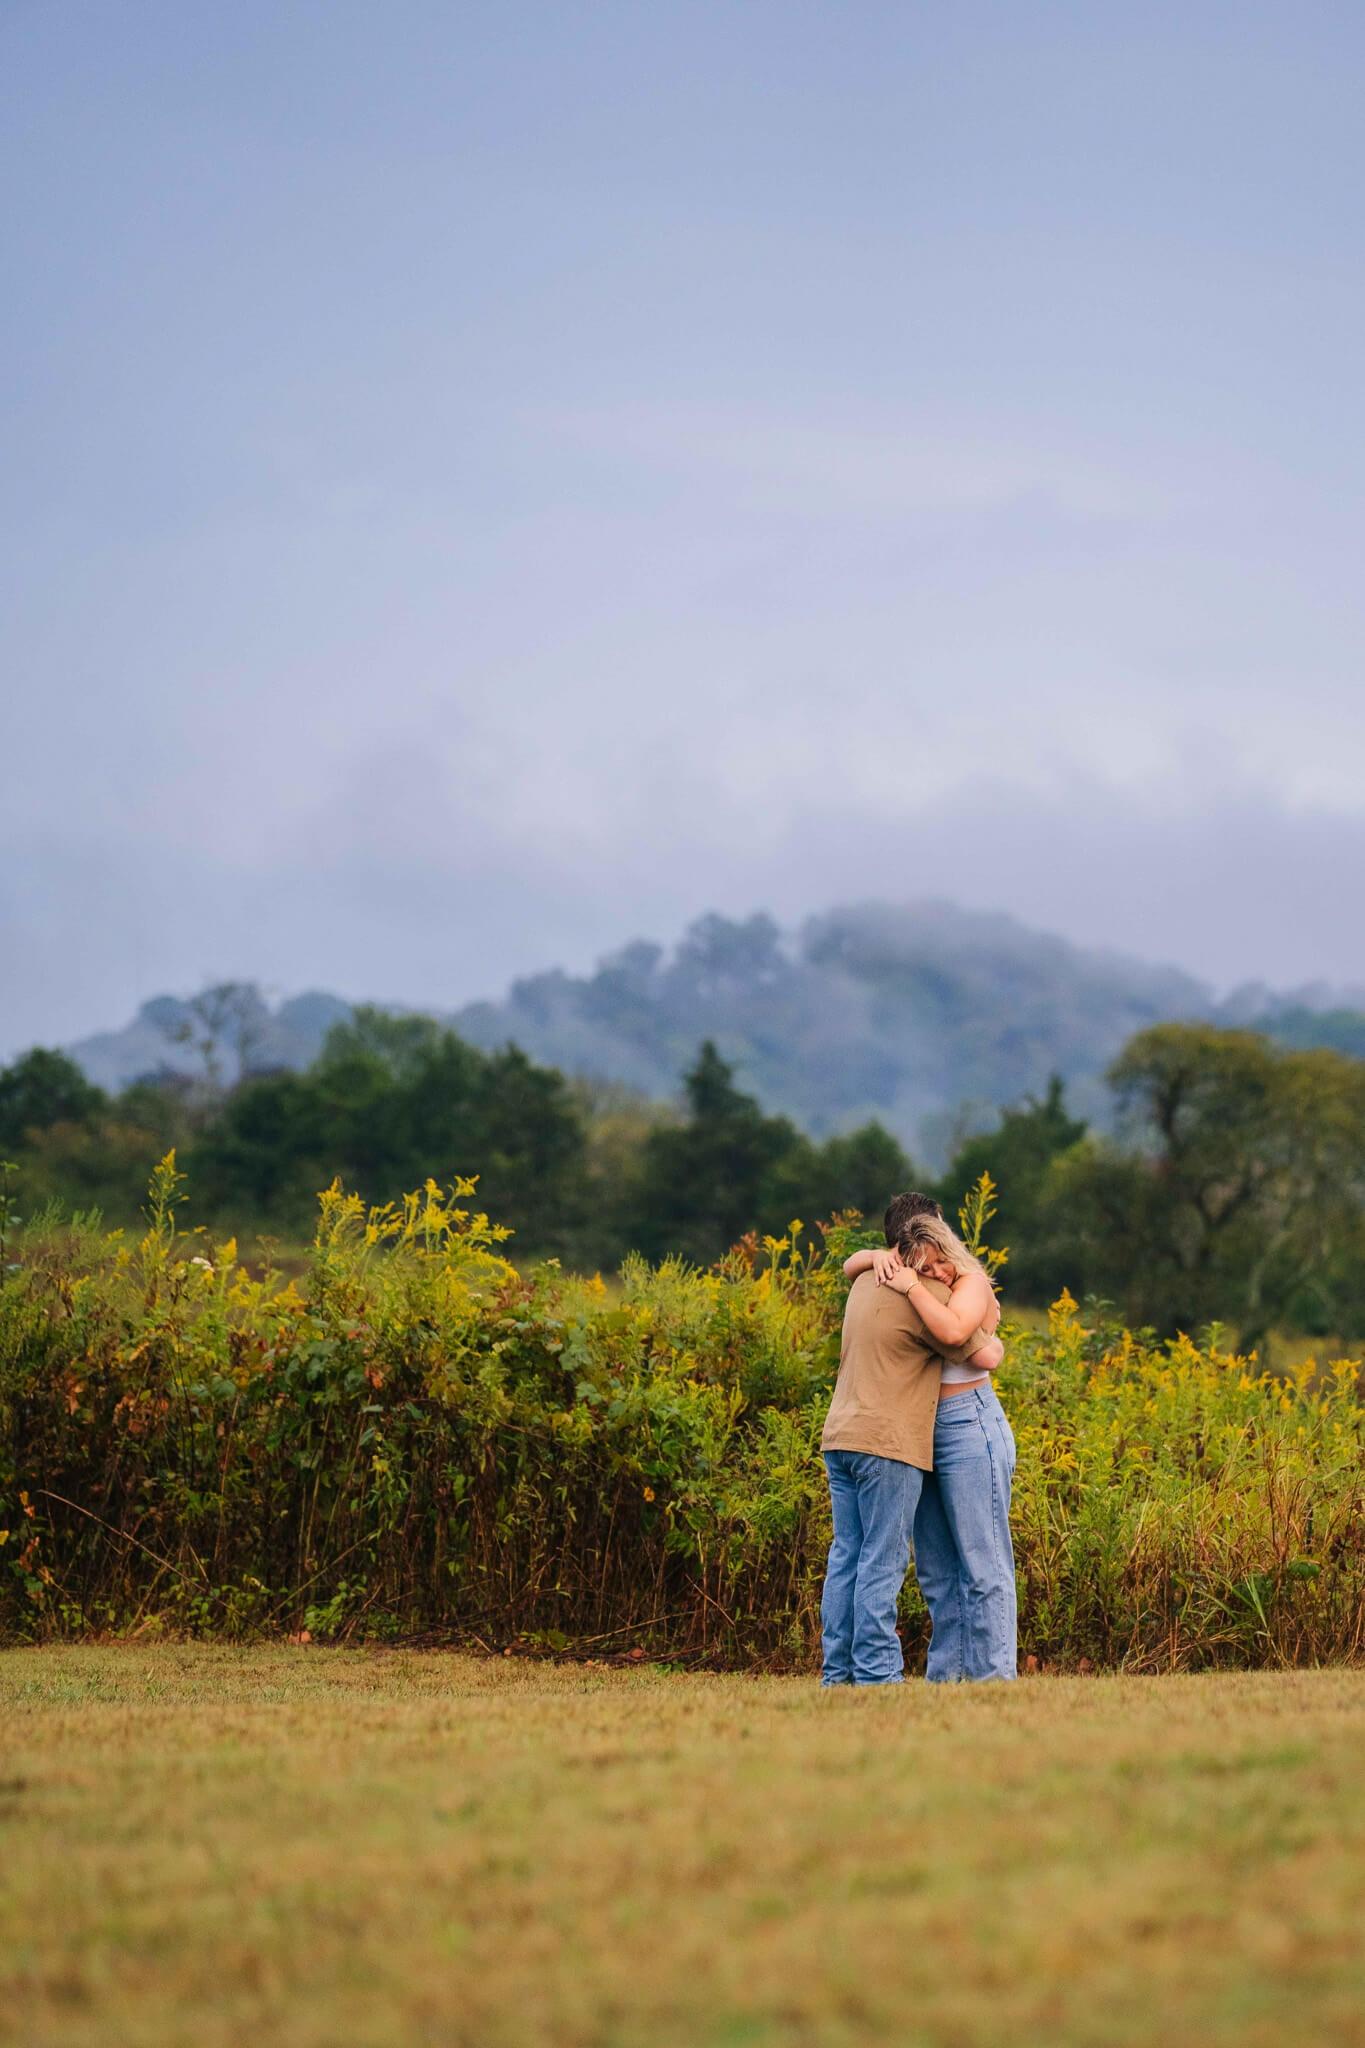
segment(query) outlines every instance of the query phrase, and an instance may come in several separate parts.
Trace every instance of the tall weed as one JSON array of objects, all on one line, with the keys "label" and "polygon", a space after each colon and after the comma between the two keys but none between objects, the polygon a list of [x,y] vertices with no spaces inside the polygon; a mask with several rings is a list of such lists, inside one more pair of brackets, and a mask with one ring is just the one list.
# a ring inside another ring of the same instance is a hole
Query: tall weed
[{"label": "tall weed", "polygon": [[[165,1627],[232,1636],[277,1628],[352,1637],[437,1633],[465,1640],[803,1666],[814,1657],[828,1516],[817,1441],[837,1362],[848,1217],[814,1251],[803,1228],[740,1248],[711,1271],[631,1260],[612,1286],[546,1266],[519,1275],[468,1181],[371,1210],[335,1186],[324,1194],[307,1271],[297,1280],[244,1267],[234,1245],[182,1227],[183,1189],[171,1155],[154,1176],[146,1231],[134,1242],[79,1219],[10,1223],[0,1281],[0,1624],[11,1639]],[[1044,1331],[1010,1330],[1000,1387],[1020,1444],[1014,1519],[1024,1652],[1050,1664],[1158,1669],[1295,1664],[1358,1657],[1365,1641],[1365,1466],[1358,1366],[1343,1361],[1275,1377],[1212,1342],[1161,1344],[1083,1313],[1064,1295]],[[928,1623],[911,1581],[902,1612],[911,1655],[923,1650]],[[983,1187],[965,1224],[979,1245],[992,1191]]]}]

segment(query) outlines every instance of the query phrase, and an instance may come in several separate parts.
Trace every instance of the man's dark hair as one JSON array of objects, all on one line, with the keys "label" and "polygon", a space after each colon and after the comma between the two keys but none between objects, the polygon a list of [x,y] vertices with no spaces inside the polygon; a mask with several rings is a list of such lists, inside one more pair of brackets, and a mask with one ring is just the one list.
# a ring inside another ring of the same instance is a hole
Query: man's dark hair
[{"label": "man's dark hair", "polygon": [[943,1213],[941,1206],[934,1198],[922,1192],[912,1191],[896,1195],[885,1211],[884,1222],[885,1239],[888,1246],[898,1245],[914,1218],[927,1215],[942,1219]]}]

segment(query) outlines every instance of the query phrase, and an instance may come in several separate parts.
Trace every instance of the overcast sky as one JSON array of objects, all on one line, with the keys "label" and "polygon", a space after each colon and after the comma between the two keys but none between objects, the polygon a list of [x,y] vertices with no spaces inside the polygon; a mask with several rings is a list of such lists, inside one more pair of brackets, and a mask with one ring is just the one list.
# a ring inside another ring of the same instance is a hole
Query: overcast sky
[{"label": "overcast sky", "polygon": [[1365,980],[1365,631],[1364,11],[1344,5],[736,0],[600,4],[5,0],[0,10],[0,399],[4,709],[0,724],[0,1052],[121,1022],[145,996],[227,976],[446,1006],[553,963],[579,967],[638,933],[669,939],[703,909],[800,915],[847,898],[944,895],[1231,981]]}]

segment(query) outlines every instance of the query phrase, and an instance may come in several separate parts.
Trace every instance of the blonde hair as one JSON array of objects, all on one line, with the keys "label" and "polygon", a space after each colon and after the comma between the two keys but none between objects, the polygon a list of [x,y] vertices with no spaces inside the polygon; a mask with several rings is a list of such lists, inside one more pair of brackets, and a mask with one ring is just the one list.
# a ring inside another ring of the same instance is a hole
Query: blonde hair
[{"label": "blonde hair", "polygon": [[989,1279],[989,1275],[982,1263],[942,1218],[926,1215],[914,1217],[901,1240],[900,1249],[908,1264],[919,1271],[930,1258],[942,1259],[951,1265],[959,1276],[978,1273]]}]

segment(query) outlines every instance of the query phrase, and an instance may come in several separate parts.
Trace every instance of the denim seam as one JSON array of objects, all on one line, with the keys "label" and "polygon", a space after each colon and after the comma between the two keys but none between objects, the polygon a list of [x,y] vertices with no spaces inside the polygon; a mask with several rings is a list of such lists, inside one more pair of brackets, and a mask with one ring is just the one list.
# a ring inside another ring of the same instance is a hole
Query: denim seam
[{"label": "denim seam", "polygon": [[954,1682],[964,1682],[966,1677],[966,1648],[969,1638],[969,1617],[964,1582],[964,1559],[950,1520],[947,1524],[957,1557],[956,1586],[959,1620],[956,1665]]},{"label": "denim seam", "polygon": [[998,1462],[995,1445],[991,1443],[988,1432],[988,1439],[992,1487],[992,1541],[998,1578],[1003,1582],[1004,1576],[1004,1560],[1000,1542],[1000,1533],[1002,1504],[1002,1493],[999,1482]]}]

